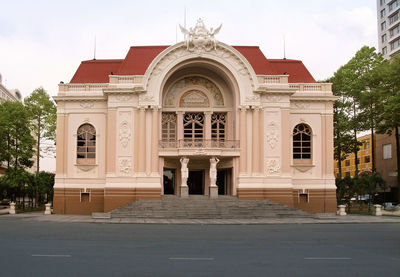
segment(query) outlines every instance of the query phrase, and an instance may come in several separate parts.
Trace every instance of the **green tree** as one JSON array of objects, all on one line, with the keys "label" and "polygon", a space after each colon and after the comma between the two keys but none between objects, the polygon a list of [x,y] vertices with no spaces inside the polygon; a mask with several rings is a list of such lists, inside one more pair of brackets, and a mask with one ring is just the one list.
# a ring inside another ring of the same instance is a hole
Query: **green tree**
[{"label": "green tree", "polygon": [[[381,101],[381,95],[379,91],[382,81],[382,76],[377,69],[385,62],[381,54],[376,52],[375,47],[368,47],[364,46],[356,55],[357,59],[357,65],[358,69],[357,72],[359,77],[360,103],[360,110],[359,117],[362,121],[364,131],[365,130],[369,130],[374,135],[378,119],[379,112],[382,108]],[[371,136],[371,143],[372,171],[376,172],[375,160],[376,162],[375,147],[375,137]]]},{"label": "green tree", "polygon": [[56,119],[56,107],[54,103],[44,89],[41,87],[32,92],[30,96],[24,99],[25,104],[30,116],[32,131],[36,139],[36,174],[39,174],[40,166],[40,157],[41,150],[41,146],[45,140],[50,140],[55,141]]},{"label": "green tree", "polygon": [[22,169],[31,167],[33,163],[31,160],[34,151],[33,146],[35,142],[31,134],[29,122],[28,114],[25,108],[21,103],[17,102],[6,101],[0,104],[0,141],[2,141],[0,151],[0,161],[7,161],[7,168],[13,167],[17,169],[22,168]]},{"label": "green tree", "polygon": [[24,169],[31,167],[33,163],[31,159],[34,153],[33,146],[35,142],[31,134],[28,116],[28,114],[25,108],[21,103],[17,102],[6,101],[0,104],[0,162],[6,162],[7,166],[7,169],[4,175],[0,179],[1,190],[6,192],[9,197],[14,200],[19,196],[23,196],[25,192],[25,186],[28,174]]},{"label": "green tree", "polygon": [[[356,81],[357,78],[355,62],[354,58],[336,71],[331,79],[333,84],[333,91],[336,96],[339,96],[339,100],[337,101],[335,106],[342,112],[336,114],[336,118],[337,122],[343,122],[342,126],[335,125],[340,129],[334,130],[342,135],[336,137],[339,139],[346,136],[346,140],[343,144],[341,141],[336,141],[336,145],[341,146],[346,145],[346,149],[339,147],[336,154],[340,163],[348,152],[347,151],[353,152],[355,155],[356,177],[358,173],[358,152],[360,144],[357,139],[357,135],[362,129],[362,125],[359,117],[360,93]],[[345,119],[346,123],[341,120]],[[345,155],[343,158],[342,151]],[[341,107],[338,107],[340,103]]]},{"label": "green tree", "polygon": [[344,161],[352,150],[352,137],[350,133],[351,129],[351,125],[349,123],[350,120],[348,115],[350,111],[352,105],[347,99],[341,90],[341,84],[340,75],[336,75],[327,81],[333,83],[333,91],[334,95],[338,97],[334,104],[334,157],[338,162],[339,178],[342,178],[342,161]]},{"label": "green tree", "polygon": [[40,180],[39,176],[41,152],[43,153],[46,150],[42,147],[48,140],[55,142],[56,118],[56,107],[54,103],[46,92],[43,88],[38,88],[32,92],[32,93],[29,97],[25,98],[24,102],[30,115],[31,124],[32,132],[36,139],[36,177],[34,182],[35,188],[35,200],[36,206],[40,201]]},{"label": "green tree", "polygon": [[377,132],[379,133],[393,135],[395,135],[397,167],[397,171],[398,201],[400,201],[400,143],[399,139],[400,117],[400,56],[396,56],[389,62],[387,62],[380,67],[379,70],[383,80],[380,91],[382,101],[382,109],[378,117]]}]

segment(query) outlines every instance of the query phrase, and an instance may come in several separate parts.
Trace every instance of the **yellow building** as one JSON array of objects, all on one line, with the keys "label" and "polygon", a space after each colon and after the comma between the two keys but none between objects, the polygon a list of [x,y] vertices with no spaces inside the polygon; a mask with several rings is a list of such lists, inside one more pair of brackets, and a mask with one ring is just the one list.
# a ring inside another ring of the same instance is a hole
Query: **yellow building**
[{"label": "yellow building", "polygon": [[[369,134],[358,138],[358,141],[363,142],[358,152],[358,166],[359,174],[363,172],[372,172],[372,162],[371,139],[371,135]],[[348,176],[355,177],[355,156],[353,152],[341,163],[342,173],[342,177]],[[339,177],[339,168],[338,162],[339,161],[335,160],[335,167],[334,171],[337,178]]]}]

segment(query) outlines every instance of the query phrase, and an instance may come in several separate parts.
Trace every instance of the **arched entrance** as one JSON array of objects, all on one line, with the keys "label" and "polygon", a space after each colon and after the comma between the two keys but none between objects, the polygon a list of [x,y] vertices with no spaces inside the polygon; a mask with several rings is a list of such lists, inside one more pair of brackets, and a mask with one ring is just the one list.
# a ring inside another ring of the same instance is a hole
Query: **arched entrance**
[{"label": "arched entrance", "polygon": [[[162,158],[164,178],[163,189],[164,194],[171,193],[171,180],[173,180],[173,194],[184,196],[188,194],[215,195],[235,195],[235,172],[240,154],[238,138],[238,120],[237,116],[238,88],[233,77],[226,68],[214,61],[202,59],[194,59],[180,63],[167,74],[162,86],[162,93],[160,98],[161,106],[161,112],[160,157]],[[181,164],[184,156],[186,164]],[[173,178],[164,175],[170,175],[173,171]]]}]

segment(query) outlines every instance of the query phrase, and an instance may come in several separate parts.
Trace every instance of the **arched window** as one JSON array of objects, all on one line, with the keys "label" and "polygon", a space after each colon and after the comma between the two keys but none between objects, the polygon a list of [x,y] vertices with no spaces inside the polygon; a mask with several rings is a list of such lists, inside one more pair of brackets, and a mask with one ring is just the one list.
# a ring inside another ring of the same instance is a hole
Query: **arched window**
[{"label": "arched window", "polygon": [[311,129],[308,125],[304,124],[300,124],[296,125],[293,131],[293,161],[296,163],[311,163],[312,153],[311,141],[312,133]]},{"label": "arched window", "polygon": [[83,124],[78,128],[77,135],[77,164],[95,164],[96,150],[96,131],[94,127],[90,124]]}]

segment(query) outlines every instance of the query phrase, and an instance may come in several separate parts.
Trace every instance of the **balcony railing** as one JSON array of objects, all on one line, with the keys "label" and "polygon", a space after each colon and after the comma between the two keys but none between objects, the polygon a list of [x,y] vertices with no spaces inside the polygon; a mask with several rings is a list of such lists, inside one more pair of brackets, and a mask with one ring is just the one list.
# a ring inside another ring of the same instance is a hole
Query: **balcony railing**
[{"label": "balcony railing", "polygon": [[173,140],[175,141],[163,140],[159,141],[159,144],[160,148],[164,149],[189,148],[225,148],[223,149],[231,148],[229,149],[239,148],[239,141],[237,140],[216,140],[196,139],[184,139],[180,140]]}]

